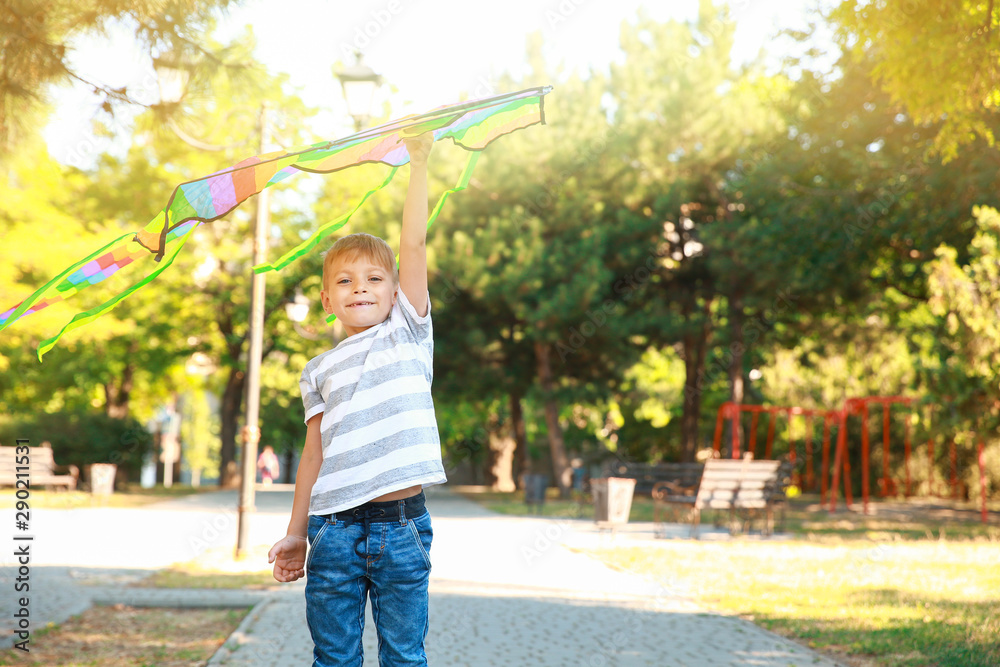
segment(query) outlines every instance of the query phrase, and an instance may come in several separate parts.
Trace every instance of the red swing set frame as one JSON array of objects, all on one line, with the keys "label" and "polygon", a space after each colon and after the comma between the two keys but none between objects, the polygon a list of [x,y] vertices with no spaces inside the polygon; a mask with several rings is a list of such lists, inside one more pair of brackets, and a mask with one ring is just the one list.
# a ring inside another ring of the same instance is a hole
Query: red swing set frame
[{"label": "red swing set frame", "polygon": [[[731,453],[733,458],[741,458],[740,429],[736,427],[743,413],[751,413],[751,420],[747,451],[756,457],[757,433],[760,415],[765,413],[769,416],[764,458],[771,458],[778,415],[786,415],[788,422],[789,461],[795,466],[797,458],[796,446],[792,438],[792,418],[799,415],[806,419],[806,434],[804,440],[805,466],[805,480],[795,479],[796,484],[807,490],[815,487],[812,440],[814,418],[820,417],[824,421],[820,483],[820,505],[829,504],[829,512],[835,511],[837,490],[843,478],[845,501],[849,508],[853,503],[850,479],[850,463],[847,454],[847,420],[849,416],[860,416],[862,424],[861,436],[862,494],[863,510],[866,515],[869,510],[870,482],[870,447],[869,422],[871,405],[881,405],[883,429],[882,458],[882,476],[878,481],[880,497],[896,495],[897,483],[890,475],[890,451],[891,409],[894,404],[911,408],[904,420],[904,496],[912,496],[911,453],[911,416],[916,399],[905,396],[870,396],[847,399],[841,410],[810,409],[797,406],[770,406],[724,403],[718,409],[713,444],[714,456],[720,457],[724,421],[731,420]],[[950,477],[948,483],[952,498],[959,498],[962,485],[958,476],[958,459],[956,442],[952,437],[949,441]],[[977,445],[977,461],[980,475],[981,515],[984,524],[988,521],[984,445],[981,439]],[[928,491],[933,496],[936,486],[934,475],[934,439],[929,437],[927,445]],[[838,429],[831,484],[826,486],[831,474],[829,457],[832,427],[835,423]]]}]

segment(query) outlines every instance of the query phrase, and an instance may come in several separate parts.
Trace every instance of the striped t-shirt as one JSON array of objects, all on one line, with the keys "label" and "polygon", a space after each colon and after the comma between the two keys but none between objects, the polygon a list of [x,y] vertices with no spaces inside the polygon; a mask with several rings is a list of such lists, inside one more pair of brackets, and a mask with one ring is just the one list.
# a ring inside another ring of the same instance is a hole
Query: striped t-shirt
[{"label": "striped t-shirt", "polygon": [[335,348],[317,356],[307,363],[300,381],[306,421],[320,413],[323,460],[311,494],[309,514],[325,514],[346,510],[385,494],[419,484],[427,486],[446,482],[439,437],[431,394],[433,341],[429,299],[427,314],[421,319],[400,288],[396,302],[385,321],[340,342]]}]

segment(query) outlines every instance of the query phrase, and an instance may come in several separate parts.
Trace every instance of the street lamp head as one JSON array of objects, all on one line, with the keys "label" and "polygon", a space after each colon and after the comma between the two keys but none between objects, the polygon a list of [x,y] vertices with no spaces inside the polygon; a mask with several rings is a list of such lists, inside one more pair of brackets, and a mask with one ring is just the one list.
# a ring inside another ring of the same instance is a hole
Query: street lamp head
[{"label": "street lamp head", "polygon": [[190,79],[190,71],[179,66],[172,60],[160,57],[153,59],[154,70],[156,72],[161,104],[175,104],[180,102],[183,97]]},{"label": "street lamp head", "polygon": [[285,307],[286,313],[290,320],[296,323],[302,323],[308,315],[310,308],[310,300],[302,294],[300,290],[297,290],[293,299],[285,303]]},{"label": "street lamp head", "polygon": [[362,125],[370,116],[375,93],[378,88],[383,82],[383,77],[363,63],[363,58],[361,52],[356,52],[356,61],[353,65],[337,70],[335,74],[341,83],[344,97],[346,101],[349,113],[355,121],[356,129],[360,130]]}]

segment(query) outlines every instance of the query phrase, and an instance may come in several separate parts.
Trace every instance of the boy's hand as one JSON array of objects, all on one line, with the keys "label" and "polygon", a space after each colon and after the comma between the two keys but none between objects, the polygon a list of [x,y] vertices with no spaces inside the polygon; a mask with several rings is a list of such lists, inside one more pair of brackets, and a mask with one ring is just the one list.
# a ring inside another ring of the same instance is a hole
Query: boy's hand
[{"label": "boy's hand", "polygon": [[273,576],[278,582],[290,582],[295,581],[305,576],[304,568],[307,552],[307,539],[298,536],[288,535],[275,543],[268,554],[268,563],[274,563]]},{"label": "boy's hand", "polygon": [[434,142],[433,132],[426,132],[417,136],[405,138],[404,141],[410,156],[410,164],[419,166],[426,165]]}]

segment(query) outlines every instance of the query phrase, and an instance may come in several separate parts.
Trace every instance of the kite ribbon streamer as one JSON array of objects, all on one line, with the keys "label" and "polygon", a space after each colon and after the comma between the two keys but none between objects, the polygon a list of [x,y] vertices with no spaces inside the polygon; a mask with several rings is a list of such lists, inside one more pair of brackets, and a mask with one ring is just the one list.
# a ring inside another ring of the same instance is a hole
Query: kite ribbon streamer
[{"label": "kite ribbon streamer", "polygon": [[472,152],[469,157],[456,185],[452,188],[444,192],[430,214],[428,220],[427,227],[429,228],[438,217],[448,197],[452,194],[466,189],[469,183],[476,164],[481,153],[479,152]]},{"label": "kite ribbon streamer", "polygon": [[[371,195],[382,189],[390,183],[399,168],[393,168],[383,183],[366,193],[359,202],[351,211],[320,227],[305,241],[291,250],[274,262],[261,264],[253,267],[254,273],[263,273],[269,271],[278,271],[295,261],[310,251],[323,239],[343,227]],[[444,192],[429,215],[427,225],[428,229],[439,215],[446,201],[450,194],[466,189],[481,151],[472,151],[455,187]]]},{"label": "kite ribbon streamer", "polygon": [[[70,275],[79,270],[85,265],[94,260],[121,242],[135,235],[130,232],[118,238],[64,270],[36,291],[36,295],[41,294],[56,286]],[[38,306],[32,312],[48,305],[47,302],[40,304],[30,298],[20,303],[17,307],[6,313],[0,323],[0,329],[4,328],[6,324],[18,319],[33,306]]]},{"label": "kite ribbon streamer", "polygon": [[[293,152],[280,151],[247,159],[230,168],[178,185],[164,208],[142,229],[121,237],[63,271],[14,307],[0,313],[0,331],[19,319],[104,280],[132,262],[153,257],[158,261],[168,254],[168,245],[178,243],[169,254],[170,260],[124,292],[95,308],[77,315],[62,331],[39,347],[39,356],[54,345],[61,335],[95,319],[160,274],[171,262],[197,225],[224,217],[246,199],[299,172],[329,173],[367,163],[381,163],[396,169],[410,161],[403,139],[418,134],[432,131],[436,142],[446,138],[472,153],[457,187],[445,193],[429,218],[429,225],[439,213],[448,194],[466,188],[476,156],[498,137],[544,122],[544,97],[552,88],[545,86],[442,107],[423,114],[404,117],[341,139],[319,143]],[[308,239],[273,264],[254,267],[255,272],[280,269],[310,249],[323,237],[341,227],[374,191],[365,194],[355,209],[325,225]],[[377,190],[385,186],[394,173]]]},{"label": "kite ribbon streamer", "polygon": [[366,192],[356,206],[349,212],[325,224],[318,229],[305,241],[291,250],[273,263],[265,263],[252,267],[255,274],[280,270],[289,264],[295,261],[315,247],[325,237],[343,227],[371,195],[382,189],[391,182],[399,168],[393,167],[383,182],[378,186]]},{"label": "kite ribbon streamer", "polygon": [[[170,254],[166,258],[155,270],[140,281],[99,306],[84,312],[79,313],[54,336],[41,342],[37,350],[37,354],[39,361],[58,341],[64,334],[88,323],[104,314],[113,308],[122,300],[154,279],[167,268],[168,268],[192,233],[201,223],[197,221],[188,221],[183,225],[189,225],[189,229],[184,232]],[[183,230],[183,226],[175,229]]]},{"label": "kite ribbon streamer", "polygon": [[[451,194],[466,189],[471,179],[472,174],[481,152],[477,151],[470,153],[465,166],[455,186],[443,193],[428,217],[427,227],[430,228],[439,215],[446,201]],[[326,319],[327,323],[332,324],[336,319],[336,315],[332,313]]]}]

